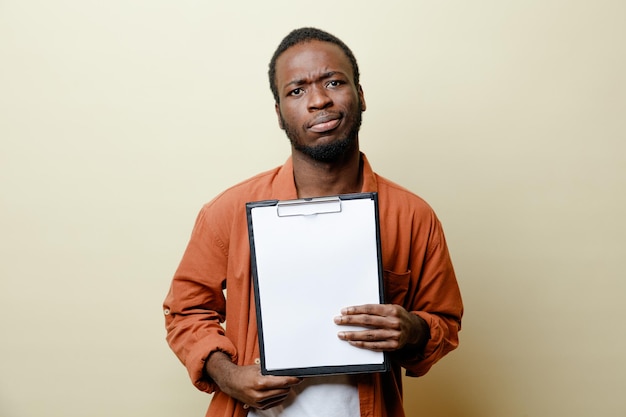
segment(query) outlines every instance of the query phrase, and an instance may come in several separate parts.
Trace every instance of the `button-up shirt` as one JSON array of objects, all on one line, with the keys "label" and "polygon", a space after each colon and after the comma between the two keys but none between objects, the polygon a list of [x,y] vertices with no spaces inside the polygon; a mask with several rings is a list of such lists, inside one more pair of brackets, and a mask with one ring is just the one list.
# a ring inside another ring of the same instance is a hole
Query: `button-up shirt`
[{"label": "button-up shirt", "polygon": [[[293,165],[290,157],[284,165],[255,176],[228,189],[203,206],[198,216],[185,252],[173,279],[163,307],[169,345],[187,369],[193,384],[200,390],[214,394],[206,416],[215,417],[245,417],[248,410],[244,405],[223,393],[204,371],[205,360],[214,351],[223,351],[238,365],[256,364],[260,355],[250,262],[250,253],[246,206],[247,202],[266,200],[292,200],[298,197],[293,175]],[[361,154],[363,184],[361,192],[377,192],[378,196],[385,302],[403,306],[406,310],[423,318],[430,327],[430,338],[423,353],[406,349],[389,353],[391,370],[387,372],[355,375],[358,387],[361,417],[403,417],[401,368],[410,376],[422,376],[442,357],[457,347],[463,309],[461,297],[441,225],[432,208],[418,196],[402,187],[374,173],[365,155]]]}]

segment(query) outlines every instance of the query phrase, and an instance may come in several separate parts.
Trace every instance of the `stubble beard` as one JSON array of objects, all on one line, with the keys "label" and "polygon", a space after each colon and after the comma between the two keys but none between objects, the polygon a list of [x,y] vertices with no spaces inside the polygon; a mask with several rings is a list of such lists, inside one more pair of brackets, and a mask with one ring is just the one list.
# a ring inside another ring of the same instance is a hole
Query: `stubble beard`
[{"label": "stubble beard", "polygon": [[352,152],[357,145],[357,140],[362,120],[362,110],[357,110],[351,116],[349,122],[351,126],[346,136],[333,141],[329,143],[318,144],[312,146],[303,144],[300,140],[300,134],[296,128],[285,121],[281,112],[280,116],[283,128],[294,149],[319,162],[330,163],[339,161],[346,155]]}]

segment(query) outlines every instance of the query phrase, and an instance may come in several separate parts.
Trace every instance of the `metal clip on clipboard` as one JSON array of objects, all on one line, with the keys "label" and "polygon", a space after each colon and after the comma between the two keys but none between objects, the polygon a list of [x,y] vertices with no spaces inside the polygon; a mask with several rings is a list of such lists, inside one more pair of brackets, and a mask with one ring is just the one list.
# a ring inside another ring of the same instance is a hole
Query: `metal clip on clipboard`
[{"label": "metal clip on clipboard", "polygon": [[278,217],[298,216],[307,216],[320,214],[335,213],[341,212],[341,199],[337,196],[333,196],[329,197],[322,197],[285,201],[281,201],[277,203],[277,213]]}]

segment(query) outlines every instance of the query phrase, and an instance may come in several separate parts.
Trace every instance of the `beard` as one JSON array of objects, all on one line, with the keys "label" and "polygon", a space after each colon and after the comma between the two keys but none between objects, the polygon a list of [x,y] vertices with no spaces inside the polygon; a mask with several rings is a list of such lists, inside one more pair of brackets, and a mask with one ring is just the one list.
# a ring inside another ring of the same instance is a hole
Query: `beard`
[{"label": "beard", "polygon": [[330,163],[339,161],[346,155],[351,153],[357,145],[357,140],[362,120],[362,110],[357,110],[349,115],[346,120],[349,125],[348,133],[345,136],[331,142],[317,145],[305,145],[300,139],[300,134],[296,127],[286,122],[281,113],[280,117],[284,130],[294,149],[302,153],[319,162]]}]

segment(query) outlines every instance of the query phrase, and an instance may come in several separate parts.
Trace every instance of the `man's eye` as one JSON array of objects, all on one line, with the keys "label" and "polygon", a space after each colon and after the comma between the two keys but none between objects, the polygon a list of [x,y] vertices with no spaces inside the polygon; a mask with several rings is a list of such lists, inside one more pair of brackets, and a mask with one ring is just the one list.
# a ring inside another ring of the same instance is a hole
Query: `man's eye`
[{"label": "man's eye", "polygon": [[303,93],[303,89],[301,88],[297,88],[293,90],[288,94],[291,96],[297,96],[302,94]]},{"label": "man's eye", "polygon": [[327,85],[331,87],[336,87],[341,85],[342,83],[342,81],[336,80],[330,80]]}]

